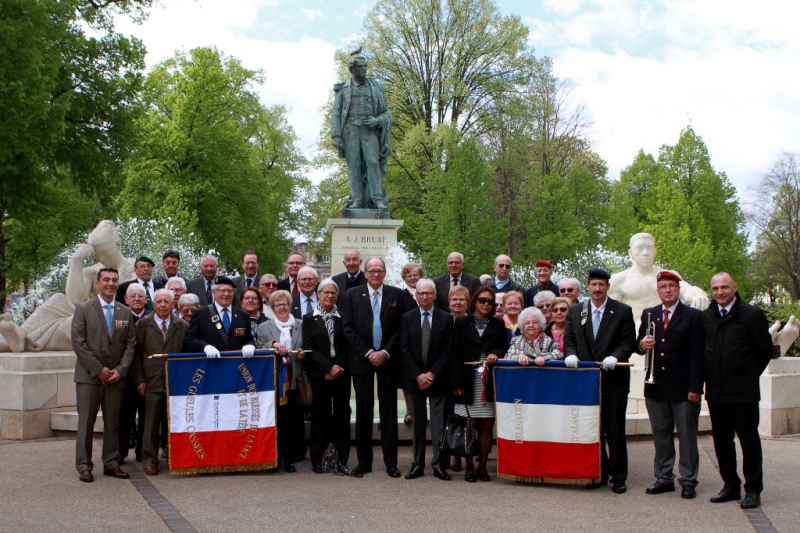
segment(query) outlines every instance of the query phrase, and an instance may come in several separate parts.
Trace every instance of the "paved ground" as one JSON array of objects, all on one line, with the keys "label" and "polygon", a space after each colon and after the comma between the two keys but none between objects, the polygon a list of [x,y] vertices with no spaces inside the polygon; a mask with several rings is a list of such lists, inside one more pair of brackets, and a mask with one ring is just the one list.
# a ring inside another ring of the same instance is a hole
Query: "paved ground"
[{"label": "paved ground", "polygon": [[[714,464],[710,437],[701,437],[701,481],[697,500],[684,501],[677,493],[649,496],[643,491],[652,481],[652,444],[646,440],[629,442],[630,472],[627,495],[614,495],[608,488],[590,492],[580,487],[537,486],[497,480],[487,483],[466,484],[460,476],[447,483],[428,475],[417,480],[391,479],[381,469],[361,479],[313,474],[307,461],[298,464],[298,473],[269,475],[260,473],[145,477],[136,470],[131,482],[97,475],[94,484],[79,483],[73,464],[74,441],[68,438],[25,442],[0,441],[0,531],[73,532],[118,532],[199,531],[203,532],[274,531],[437,531],[556,531],[705,532],[800,531],[800,470],[798,466],[800,438],[764,439],[765,487],[762,511],[754,515],[756,527],[736,503],[712,504],[707,500],[722,486]],[[412,458],[409,445],[400,448],[401,469],[405,473]],[[98,465],[100,442],[95,442],[95,461]],[[129,472],[142,466],[126,464]],[[381,456],[379,447],[375,449],[376,460]],[[490,462],[490,473],[497,463]]]}]

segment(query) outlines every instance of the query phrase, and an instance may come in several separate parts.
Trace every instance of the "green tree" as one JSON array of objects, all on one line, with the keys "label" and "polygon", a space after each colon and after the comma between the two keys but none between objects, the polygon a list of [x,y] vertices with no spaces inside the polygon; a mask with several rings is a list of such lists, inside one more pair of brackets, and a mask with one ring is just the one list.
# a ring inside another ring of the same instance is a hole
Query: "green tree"
[{"label": "green tree", "polygon": [[307,182],[298,172],[303,159],[295,147],[296,135],[285,119],[285,109],[280,106],[268,107],[261,105],[252,87],[261,80],[260,73],[243,67],[237,59],[226,57],[213,48],[196,48],[188,54],[180,53],[155,67],[147,78],[144,95],[148,110],[141,123],[144,136],[140,148],[128,169],[125,189],[120,198],[121,213],[126,217],[170,220],[185,233],[194,233],[200,242],[217,252],[226,268],[237,268],[241,251],[252,248],[260,252],[265,268],[279,269],[290,245],[288,234],[297,226],[299,206],[292,203]]},{"label": "green tree", "polygon": [[4,308],[7,289],[13,290],[35,278],[39,265],[48,264],[64,243],[73,240],[79,228],[84,229],[100,217],[99,211],[110,203],[135,130],[134,121],[139,109],[137,95],[141,85],[145,51],[139,41],[121,35],[114,30],[113,17],[121,15],[143,16],[151,0],[91,2],[76,0],[5,0],[0,7],[0,215],[0,311]]}]

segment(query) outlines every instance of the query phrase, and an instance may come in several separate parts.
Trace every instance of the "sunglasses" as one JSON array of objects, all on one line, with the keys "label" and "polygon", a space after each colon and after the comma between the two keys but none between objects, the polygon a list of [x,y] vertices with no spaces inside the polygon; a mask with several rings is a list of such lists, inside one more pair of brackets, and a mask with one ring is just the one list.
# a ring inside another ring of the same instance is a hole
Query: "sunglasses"
[{"label": "sunglasses", "polygon": [[575,289],[571,288],[562,288],[558,290],[561,293],[570,293],[575,292]]},{"label": "sunglasses", "polygon": [[496,302],[494,298],[482,297],[480,297],[476,299],[477,302],[481,304],[490,304],[494,305]]},{"label": "sunglasses", "polygon": [[277,287],[278,285],[277,283],[273,282],[265,282],[261,283],[262,286],[273,287]]},{"label": "sunglasses", "polygon": [[551,312],[556,313],[565,313],[569,310],[568,309],[563,307],[559,307],[557,308],[553,308],[552,307]]}]

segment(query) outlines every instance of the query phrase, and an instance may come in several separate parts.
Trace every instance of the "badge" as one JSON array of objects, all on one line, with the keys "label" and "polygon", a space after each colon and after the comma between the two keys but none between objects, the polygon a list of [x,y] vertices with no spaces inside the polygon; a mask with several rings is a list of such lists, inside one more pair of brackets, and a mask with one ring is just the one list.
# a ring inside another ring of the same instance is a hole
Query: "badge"
[{"label": "badge", "polygon": [[246,329],[244,328],[235,328],[234,331],[234,336],[244,336],[245,334]]},{"label": "badge", "polygon": [[217,321],[215,325],[218,330],[222,330],[223,328],[222,324]]},{"label": "badge", "polygon": [[115,329],[123,329],[128,328],[129,324],[129,321],[117,320],[115,320]]}]

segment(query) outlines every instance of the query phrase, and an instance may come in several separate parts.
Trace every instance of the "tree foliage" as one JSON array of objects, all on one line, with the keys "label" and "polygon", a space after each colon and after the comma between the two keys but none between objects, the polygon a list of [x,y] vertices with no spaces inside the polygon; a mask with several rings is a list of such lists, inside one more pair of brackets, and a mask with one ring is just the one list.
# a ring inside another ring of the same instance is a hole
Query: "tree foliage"
[{"label": "tree foliage", "polygon": [[43,264],[47,264],[76,233],[100,217],[101,210],[108,205],[129,149],[138,110],[138,92],[141,87],[144,49],[138,40],[122,36],[114,30],[113,17],[121,15],[143,16],[151,0],[91,2],[76,0],[5,0],[0,7],[0,215],[0,310],[4,309],[6,288],[14,289],[31,281]]},{"label": "tree foliage", "polygon": [[787,152],[782,154],[759,180],[757,185],[750,190],[750,200],[747,204],[747,219],[757,232],[756,239],[755,259],[757,266],[753,273],[761,288],[773,293],[780,286],[789,291],[793,300],[800,300],[800,169],[798,165],[799,154]]},{"label": "tree foliage", "polygon": [[260,73],[243,67],[239,61],[225,56],[213,48],[197,48],[188,54],[180,53],[155,67],[147,77],[144,96],[148,109],[140,125],[144,133],[139,150],[128,169],[125,190],[120,199],[122,214],[128,217],[169,220],[186,233],[194,233],[201,242],[218,253],[222,262],[230,267],[238,264],[241,251],[252,248],[260,252],[263,265],[277,270],[290,246],[290,230],[296,226],[298,205],[291,205],[305,179],[297,174],[303,159],[295,147],[295,134],[285,117],[285,108],[262,106],[253,90],[253,85],[261,81]]}]

